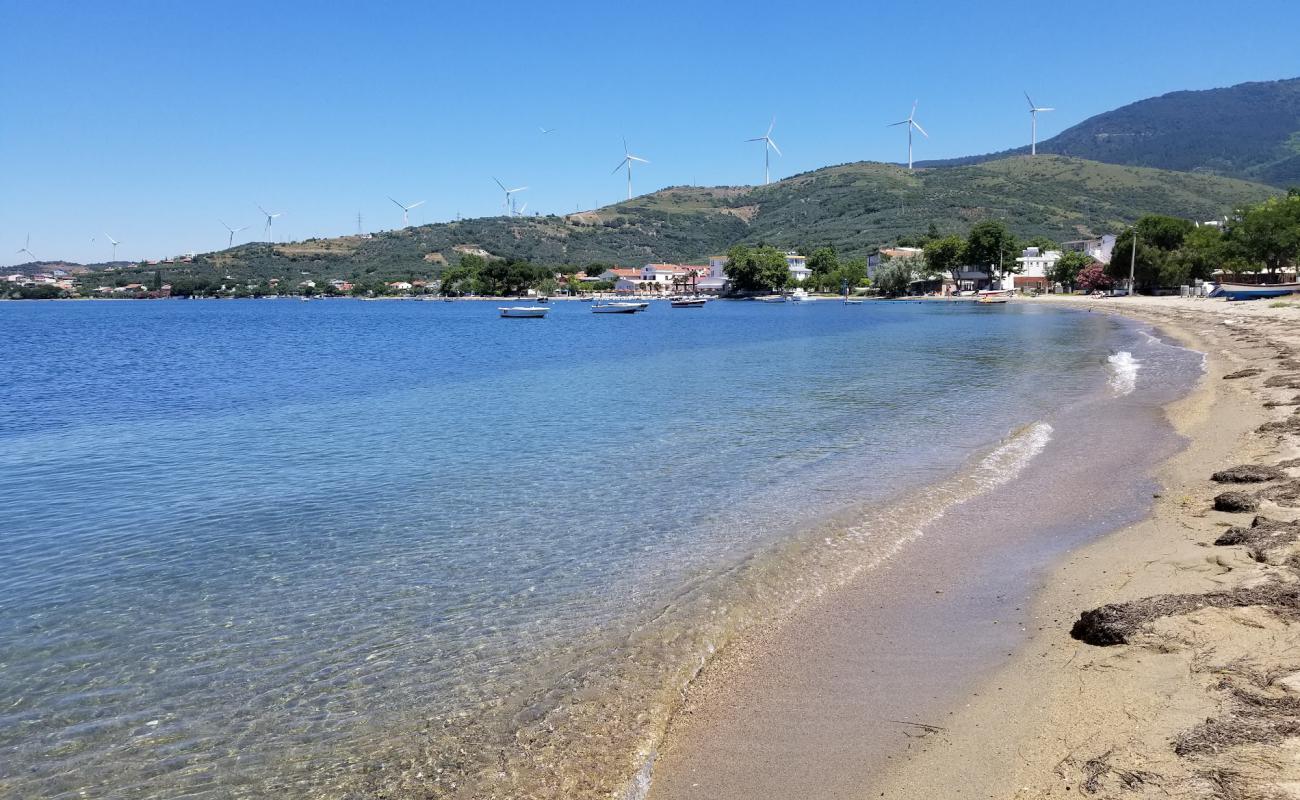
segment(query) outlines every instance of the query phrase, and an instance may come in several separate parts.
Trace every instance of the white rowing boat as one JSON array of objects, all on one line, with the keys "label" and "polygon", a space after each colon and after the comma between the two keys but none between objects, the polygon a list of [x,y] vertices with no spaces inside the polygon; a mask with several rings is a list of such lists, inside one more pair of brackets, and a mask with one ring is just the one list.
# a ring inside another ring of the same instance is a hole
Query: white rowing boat
[{"label": "white rowing boat", "polygon": [[511,307],[499,307],[500,317],[505,318],[544,318],[549,310],[549,307],[539,306],[515,306]]}]

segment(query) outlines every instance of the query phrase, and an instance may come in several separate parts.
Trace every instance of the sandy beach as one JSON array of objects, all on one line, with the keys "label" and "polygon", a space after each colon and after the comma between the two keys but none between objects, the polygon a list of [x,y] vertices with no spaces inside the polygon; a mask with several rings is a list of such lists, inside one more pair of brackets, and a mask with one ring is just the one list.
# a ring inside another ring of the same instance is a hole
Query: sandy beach
[{"label": "sandy beach", "polygon": [[[1023,302],[1060,302],[1139,317],[1206,356],[1206,373],[1191,393],[1162,411],[1187,444],[1155,471],[1150,514],[1059,556],[1030,583],[978,561],[979,524],[966,527],[968,552],[934,536],[891,568],[891,586],[902,587],[895,602],[852,586],[723,651],[692,686],[659,754],[651,798],[884,797],[906,798],[1167,797],[1263,798],[1300,797],[1300,613],[1296,590],[1300,566],[1300,415],[1300,304],[1241,304],[1173,298],[1050,298]],[[927,625],[937,634],[922,652],[902,652],[864,630],[889,632],[892,625]],[[951,686],[937,677],[964,658],[986,667],[975,686]],[[1008,523],[1013,530],[1051,524],[1031,511]],[[1104,496],[1072,497],[1059,485],[1061,503],[1106,505]],[[979,624],[985,635],[945,637]],[[1016,593],[1017,580],[1037,588],[1027,597]],[[1211,476],[1242,464],[1248,469]]]}]

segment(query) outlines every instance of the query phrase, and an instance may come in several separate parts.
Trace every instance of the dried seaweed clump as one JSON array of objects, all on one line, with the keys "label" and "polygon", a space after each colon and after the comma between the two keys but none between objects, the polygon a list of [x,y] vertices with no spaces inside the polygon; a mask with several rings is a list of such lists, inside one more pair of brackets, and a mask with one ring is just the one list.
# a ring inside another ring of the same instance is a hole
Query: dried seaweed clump
[{"label": "dried seaweed clump", "polygon": [[1216,496],[1213,503],[1214,510],[1218,511],[1238,513],[1243,512],[1252,512],[1258,510],[1259,502],[1255,496],[1244,492],[1236,491],[1229,491]]},{"label": "dried seaweed clump", "polygon": [[1286,548],[1300,539],[1300,522],[1285,522],[1257,516],[1250,525],[1230,528],[1217,538],[1213,544],[1220,546],[1230,546],[1245,545],[1251,558],[1264,563],[1273,552]]},{"label": "dried seaweed clump", "polygon": [[1071,629],[1071,636],[1086,643],[1101,646],[1125,644],[1146,625],[1160,618],[1190,613],[1205,608],[1236,608],[1252,606],[1266,607],[1290,616],[1300,615],[1300,585],[1272,582],[1264,585],[1200,594],[1173,594],[1159,595],[1124,603],[1108,604],[1082,613]]},{"label": "dried seaweed clump", "polygon": [[1226,380],[1239,379],[1257,376],[1263,373],[1262,368],[1250,367],[1227,374],[1222,377]]},{"label": "dried seaweed clump", "polygon": [[1287,473],[1279,467],[1259,464],[1246,464],[1234,466],[1217,472],[1211,476],[1211,480],[1222,483],[1252,483],[1265,482],[1284,479],[1288,477]]}]

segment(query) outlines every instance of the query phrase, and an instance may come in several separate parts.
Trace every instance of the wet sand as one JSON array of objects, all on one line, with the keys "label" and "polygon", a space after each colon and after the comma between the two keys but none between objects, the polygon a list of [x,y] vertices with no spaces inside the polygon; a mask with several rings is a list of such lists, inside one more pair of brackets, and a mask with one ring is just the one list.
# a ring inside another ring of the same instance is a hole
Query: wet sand
[{"label": "wet sand", "polygon": [[[1295,567],[1260,565],[1241,549],[1210,545],[1229,524],[1249,525],[1252,515],[1208,511],[1213,496],[1225,488],[1208,481],[1209,474],[1238,461],[1277,462],[1297,455],[1297,435],[1252,434],[1264,420],[1291,414],[1293,406],[1264,409],[1263,399],[1287,399],[1297,391],[1263,388],[1270,376],[1300,371],[1293,363],[1279,360],[1276,342],[1300,337],[1298,310],[1172,299],[1075,301],[1094,309],[1133,312],[1208,353],[1207,374],[1192,394],[1167,409],[1168,422],[1191,441],[1185,451],[1165,453],[1154,483],[1106,480],[1145,455],[1124,448],[1151,441],[1141,434],[1164,421],[1119,413],[1115,424],[1133,426],[1105,449],[1085,448],[1085,431],[1058,430],[1051,469],[1030,469],[1014,483],[1016,499],[1001,491],[964,504],[894,562],[724,651],[692,686],[658,756],[652,798],[934,797],[1041,797],[1074,792],[1212,796],[1216,786],[1284,785],[1299,761],[1256,751],[1284,745],[1245,743],[1218,754],[1176,755],[1170,741],[1240,698],[1218,688],[1226,671],[1252,676],[1261,692],[1281,692],[1269,681],[1300,668],[1300,635],[1274,609],[1212,609],[1153,621],[1129,644],[1102,648],[1072,640],[1069,629],[1081,611],[1112,601],[1170,592],[1201,592],[1277,574],[1295,581]],[[1151,510],[1143,522],[1109,517],[1099,510],[1122,505]],[[1223,375],[1254,363],[1265,370],[1260,376],[1224,381]],[[1294,520],[1295,511],[1265,500],[1262,514]],[[1243,774],[1243,746],[1262,776]]]}]

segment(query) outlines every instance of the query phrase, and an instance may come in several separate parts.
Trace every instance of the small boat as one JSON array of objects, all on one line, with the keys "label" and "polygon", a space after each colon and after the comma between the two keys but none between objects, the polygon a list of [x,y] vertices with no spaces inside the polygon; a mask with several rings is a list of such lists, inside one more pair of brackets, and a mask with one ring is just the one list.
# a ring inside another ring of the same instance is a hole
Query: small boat
[{"label": "small boat", "polygon": [[1009,302],[1010,298],[1005,295],[986,295],[978,298],[977,303],[982,304],[1004,304]]},{"label": "small boat", "polygon": [[759,302],[770,303],[783,303],[787,302],[787,298],[783,295],[772,295],[756,298]]},{"label": "small boat", "polygon": [[593,313],[614,313],[631,314],[646,310],[649,304],[645,303],[621,302],[605,303],[593,304],[591,308]]},{"label": "small boat", "polygon": [[544,318],[549,310],[549,308],[542,306],[515,306],[511,307],[499,307],[500,316],[504,318]]},{"label": "small boat", "polygon": [[682,297],[673,299],[669,302],[672,308],[703,308],[707,302],[707,298],[697,298]]},{"label": "small boat", "polygon": [[791,302],[802,302],[808,300],[808,293],[803,288],[796,288],[791,294],[789,298]]},{"label": "small boat", "polygon": [[1238,301],[1280,297],[1300,293],[1300,282],[1296,282],[1272,284],[1250,284],[1228,283],[1220,283],[1210,294],[1209,297],[1224,297],[1230,301]]},{"label": "small boat", "polygon": [[846,298],[842,301],[844,305],[861,305],[864,301],[861,299]]}]

